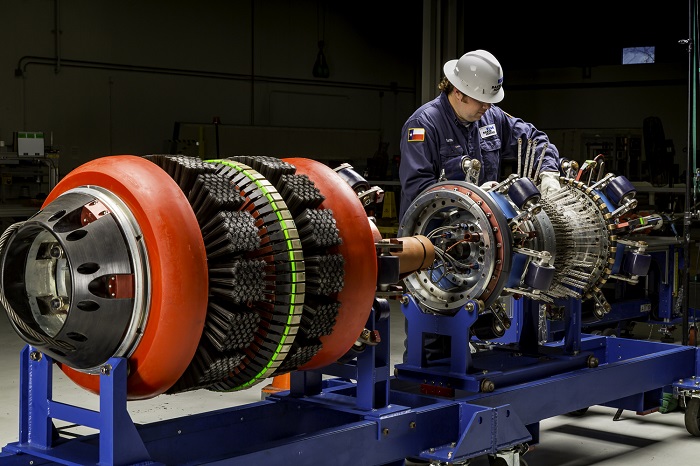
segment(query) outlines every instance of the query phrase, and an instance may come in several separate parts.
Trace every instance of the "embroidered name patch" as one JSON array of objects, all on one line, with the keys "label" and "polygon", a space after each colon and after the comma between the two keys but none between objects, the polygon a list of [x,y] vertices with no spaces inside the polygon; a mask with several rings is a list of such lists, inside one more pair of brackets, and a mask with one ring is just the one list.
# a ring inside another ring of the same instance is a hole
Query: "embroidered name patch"
[{"label": "embroidered name patch", "polygon": [[495,124],[490,124],[479,128],[480,134],[482,139],[483,139],[495,136],[496,134]]},{"label": "embroidered name patch", "polygon": [[424,141],[425,137],[425,129],[423,128],[409,128],[408,131],[408,141],[413,142],[417,142]]}]

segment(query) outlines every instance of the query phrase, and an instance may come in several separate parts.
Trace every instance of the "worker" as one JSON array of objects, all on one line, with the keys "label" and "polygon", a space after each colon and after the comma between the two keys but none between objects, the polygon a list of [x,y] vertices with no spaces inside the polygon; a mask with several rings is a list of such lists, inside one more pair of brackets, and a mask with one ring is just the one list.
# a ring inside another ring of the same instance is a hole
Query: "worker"
[{"label": "worker", "polygon": [[502,67],[497,59],[490,53],[484,50],[476,50],[464,54],[461,58],[448,61],[443,66],[444,75],[438,87],[441,92],[437,98],[423,105],[413,113],[403,126],[400,144],[401,159],[399,169],[401,187],[400,220],[417,195],[443,178],[449,180],[466,180],[461,164],[465,157],[478,160],[481,164],[479,183],[498,181],[502,159],[517,159],[519,140],[524,158],[528,141],[532,140],[535,167],[544,153],[538,178],[534,180],[543,196],[560,187],[558,179],[560,167],[559,153],[546,134],[519,118],[510,115],[494,105],[504,99]]},{"label": "worker", "polygon": [[[497,182],[500,174],[502,159],[517,159],[519,139],[523,160],[529,140],[533,143],[534,166],[539,166],[539,189],[543,197],[559,189],[560,158],[556,146],[550,142],[547,135],[531,124],[509,114],[493,104],[501,102],[504,96],[502,67],[494,55],[484,50],[475,50],[447,62],[443,66],[444,75],[438,87],[441,92],[438,97],[417,109],[404,124],[400,143],[401,158],[399,168],[401,187],[400,219],[402,219],[413,200],[423,191],[442,179],[465,181],[462,161],[465,157],[478,160],[480,164],[479,183]],[[427,362],[436,361],[449,355],[448,339],[436,334],[425,334],[423,345]]]}]

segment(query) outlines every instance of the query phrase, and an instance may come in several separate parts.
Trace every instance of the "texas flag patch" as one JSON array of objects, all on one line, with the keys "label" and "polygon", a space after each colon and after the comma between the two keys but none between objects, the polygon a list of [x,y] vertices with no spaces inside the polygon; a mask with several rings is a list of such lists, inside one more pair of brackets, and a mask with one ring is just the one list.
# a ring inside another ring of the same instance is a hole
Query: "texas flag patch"
[{"label": "texas flag patch", "polygon": [[408,141],[411,142],[417,142],[424,141],[425,139],[425,129],[423,128],[409,128],[408,131]]}]

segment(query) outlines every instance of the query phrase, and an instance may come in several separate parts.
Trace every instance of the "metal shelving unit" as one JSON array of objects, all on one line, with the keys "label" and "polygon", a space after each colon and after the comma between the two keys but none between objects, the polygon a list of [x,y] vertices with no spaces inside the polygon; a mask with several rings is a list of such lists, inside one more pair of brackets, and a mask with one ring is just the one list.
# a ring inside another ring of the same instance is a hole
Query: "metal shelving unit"
[{"label": "metal shelving unit", "polygon": [[15,153],[2,153],[0,157],[0,218],[24,218],[29,217],[38,211],[44,199],[56,185],[59,176],[58,167],[58,157],[53,154],[41,157],[35,157],[19,156]]}]

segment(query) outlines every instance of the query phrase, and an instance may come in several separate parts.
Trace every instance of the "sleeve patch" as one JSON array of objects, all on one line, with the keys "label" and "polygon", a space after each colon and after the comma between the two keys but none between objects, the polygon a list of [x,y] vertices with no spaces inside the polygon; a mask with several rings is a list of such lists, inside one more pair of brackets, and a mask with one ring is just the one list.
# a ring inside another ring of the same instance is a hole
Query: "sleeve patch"
[{"label": "sleeve patch", "polygon": [[406,139],[410,142],[420,142],[425,140],[425,129],[423,128],[409,128],[408,131],[408,139]]}]

